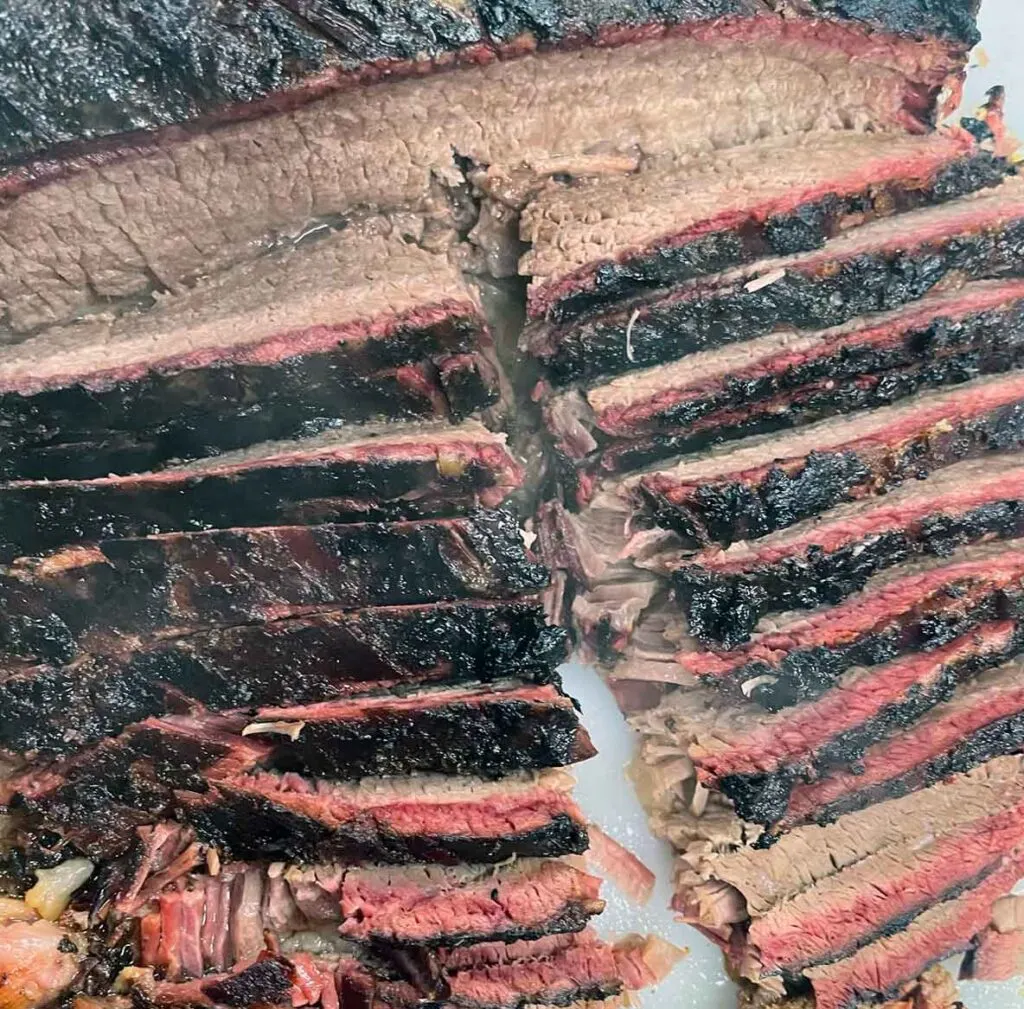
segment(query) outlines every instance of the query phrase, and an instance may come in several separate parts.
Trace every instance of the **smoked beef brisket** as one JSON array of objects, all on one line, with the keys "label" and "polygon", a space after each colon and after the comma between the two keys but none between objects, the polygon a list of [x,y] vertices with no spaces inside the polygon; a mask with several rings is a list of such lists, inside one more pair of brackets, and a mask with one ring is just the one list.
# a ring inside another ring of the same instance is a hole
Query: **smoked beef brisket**
[{"label": "smoked beef brisket", "polygon": [[703,642],[734,646],[748,640],[761,617],[767,612],[806,609],[835,604],[864,587],[871,576],[921,554],[945,557],[955,547],[974,542],[1016,538],[1024,534],[1024,466],[1019,456],[1006,455],[966,461],[939,471],[929,481],[909,481],[881,498],[868,498],[838,507],[816,520],[812,519],[760,539],[736,543],[725,550],[712,547],[687,560],[672,573],[673,594],[687,612],[689,632]]},{"label": "smoked beef brisket", "polygon": [[687,545],[701,546],[763,536],[820,513],[844,501],[887,491],[909,477],[919,477],[963,459],[981,457],[994,450],[1012,450],[1021,444],[1024,376],[1013,374],[982,379],[955,389],[922,394],[907,402],[838,420],[826,420],[780,437],[764,436],[739,446],[683,460],[673,468],[626,478],[621,485],[645,498],[653,519],[676,532]]},{"label": "smoked beef brisket", "polygon": [[429,521],[236,529],[103,541],[96,547],[73,547],[44,559],[23,559],[0,571],[0,639],[10,652],[61,661],[72,657],[85,635],[112,632],[133,633],[206,623],[243,624],[312,609],[407,605],[461,599],[510,598],[542,589],[548,574],[526,551],[516,520],[509,512],[476,510],[464,517]]},{"label": "smoked beef brisket", "polygon": [[60,546],[103,539],[246,525],[387,521],[458,515],[479,504],[494,508],[521,485],[523,474],[501,435],[493,434],[474,421],[457,427],[429,424],[331,431],[317,437],[262,445],[199,462],[176,465],[158,472],[83,480],[20,481],[0,485],[0,560],[8,562],[20,556],[40,555]]},{"label": "smoked beef brisket", "polygon": [[184,696],[213,710],[291,703],[306,704],[337,697],[406,691],[420,684],[482,682],[511,678],[557,683],[555,668],[565,656],[566,631],[546,625],[541,605],[529,601],[438,604],[345,611],[336,609],[239,626],[171,631],[152,638],[97,641],[98,651],[76,657],[66,666],[12,662],[0,672],[0,750],[58,755],[70,753],[145,718],[177,711]]}]

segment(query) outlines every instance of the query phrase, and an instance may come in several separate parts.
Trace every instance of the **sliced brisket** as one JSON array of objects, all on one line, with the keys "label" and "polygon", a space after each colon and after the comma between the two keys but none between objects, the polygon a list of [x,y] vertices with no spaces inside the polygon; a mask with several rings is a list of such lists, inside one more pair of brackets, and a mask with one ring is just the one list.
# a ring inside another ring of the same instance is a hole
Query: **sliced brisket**
[{"label": "sliced brisket", "polygon": [[924,393],[907,402],[839,420],[826,420],[780,437],[764,436],[737,447],[684,461],[672,468],[625,481],[644,495],[657,522],[673,529],[688,544],[696,546],[762,536],[820,513],[841,502],[887,491],[909,477],[919,478],[953,462],[1019,446],[1024,435],[1021,405],[1024,401],[1024,376],[1013,374],[981,379],[953,390]]},{"label": "sliced brisket", "polygon": [[1010,895],[999,899],[993,907],[992,922],[977,938],[964,963],[961,974],[973,980],[996,981],[1007,981],[1024,974],[1024,896]]},{"label": "sliced brisket", "polygon": [[522,470],[506,448],[504,437],[471,422],[456,428],[431,424],[329,433],[293,442],[272,443],[205,462],[170,467],[158,473],[77,481],[14,482],[0,487],[0,560],[40,554],[64,545],[84,541],[233,526],[411,519],[459,514],[478,503],[494,507],[521,484]]},{"label": "sliced brisket", "polygon": [[757,540],[735,543],[724,551],[710,547],[672,572],[674,595],[687,612],[689,632],[703,642],[734,646],[748,640],[761,617],[767,612],[806,609],[835,604],[864,587],[872,575],[921,554],[943,556],[959,545],[975,542],[1024,536],[1024,464],[1017,455],[968,460],[939,471],[926,482],[910,481],[881,498],[868,498],[836,508],[820,517]]},{"label": "sliced brisket", "polygon": [[854,771],[838,770],[818,780],[796,785],[781,823],[785,826],[811,819],[828,820],[846,811],[930,785],[952,774],[962,772],[996,756],[1024,751],[1024,670],[1017,659],[957,689],[951,697],[905,731],[868,747]]},{"label": "sliced brisket", "polygon": [[550,185],[535,196],[523,212],[519,236],[531,246],[521,262],[521,272],[531,276],[528,310],[530,317],[559,325],[637,294],[723,270],[764,256],[792,254],[816,248],[852,225],[885,215],[951,199],[1000,182],[1006,173],[1005,163],[978,148],[968,133],[957,130],[920,137],[847,131],[770,138],[668,166],[656,165],[624,177],[596,179],[567,186]]},{"label": "sliced brisket", "polygon": [[1024,575],[1024,543],[1020,541],[961,549],[945,562],[923,562],[917,569],[899,570],[879,577],[864,590],[836,607],[782,621],[732,652],[682,651],[677,657],[686,671],[714,682],[746,687],[742,692],[768,707],[777,708],[823,693],[844,670],[861,665],[876,665],[913,651],[938,648],[986,620],[1012,618],[1020,611],[1022,579]]},{"label": "sliced brisket", "polygon": [[538,590],[547,583],[547,572],[526,552],[517,523],[508,512],[478,510],[464,518],[403,523],[273,527],[176,534],[101,542],[98,547],[71,548],[42,560],[22,560],[0,572],[0,597],[5,611],[0,619],[0,639],[12,653],[68,658],[83,635],[93,631],[141,632],[200,623],[247,623],[269,619],[297,608],[388,606],[467,598],[506,598]]},{"label": "sliced brisket", "polygon": [[208,455],[273,439],[297,437],[346,421],[444,416],[449,412],[444,384],[433,361],[454,355],[457,373],[481,342],[484,325],[470,293],[444,255],[427,252],[406,240],[402,222],[371,216],[306,247],[269,255],[162,300],[148,311],[96,317],[46,331],[7,354],[0,368],[0,418],[10,443],[2,471],[7,478],[91,478],[123,470],[122,456],[134,470],[176,458]]},{"label": "sliced brisket", "polygon": [[[660,157],[700,153],[775,135],[857,126],[901,127],[920,132],[932,123],[939,90],[963,71],[964,48],[935,38],[898,40],[851,26],[769,16],[669,30],[612,31],[607,40],[635,42],[529,55],[514,60],[488,59],[450,73],[337,90],[328,81],[312,91],[321,100],[206,130],[176,131],[119,145],[101,156],[32,166],[5,186],[12,196],[0,212],[0,228],[9,240],[0,252],[0,308],[8,341],[125,299],[175,289],[182,281],[252,257],[263,242],[286,242],[357,207],[439,206],[438,188],[463,182],[452,152],[478,166],[532,168],[540,177],[552,173],[587,174],[588,154],[609,149]],[[532,22],[551,23],[546,10]],[[665,79],[679,82],[666,92]]]},{"label": "sliced brisket", "polygon": [[543,324],[528,336],[529,349],[542,360],[554,383],[596,378],[671,361],[689,353],[765,335],[778,328],[817,329],[837,325],[869,312],[893,309],[921,297],[949,275],[977,279],[999,273],[1017,273],[1024,242],[1024,186],[1011,179],[996,189],[948,204],[877,221],[836,238],[820,250],[770,260],[631,303],[595,320],[558,327]]},{"label": "sliced brisket", "polygon": [[321,702],[292,708],[266,708],[259,711],[244,733],[262,735],[272,744],[272,753],[264,765],[336,780],[424,772],[492,777],[515,771],[568,765],[592,757],[596,752],[580,722],[573,701],[552,685],[528,686],[493,684],[479,688],[448,688],[414,694],[406,698],[385,697]]},{"label": "sliced brisket", "polygon": [[791,788],[804,776],[826,775],[836,768],[854,768],[872,744],[906,730],[935,706],[951,698],[958,684],[1024,651],[1024,629],[1010,620],[985,624],[957,640],[932,651],[903,656],[885,664],[853,670],[841,677],[834,688],[819,698],[770,716],[750,708],[725,708],[697,692],[672,694],[663,703],[664,712],[671,715],[680,744],[696,766],[701,781],[728,794],[743,820],[769,825],[784,814]]},{"label": "sliced brisket", "polygon": [[546,625],[540,605],[532,602],[488,603],[472,602],[315,613],[254,624],[111,642],[107,651],[79,656],[65,666],[12,664],[0,674],[0,749],[44,755],[67,754],[142,719],[179,710],[184,697],[216,710],[287,703],[303,704],[356,694],[403,693],[418,685],[436,682],[487,682],[513,677],[544,682],[558,679],[554,669],[564,659],[566,633]]},{"label": "sliced brisket", "polygon": [[788,331],[765,336],[731,347],[694,354],[678,362],[624,375],[589,390],[560,393],[547,409],[547,420],[561,452],[586,470],[621,469],[657,458],[661,453],[703,450],[720,441],[795,427],[831,416],[886,405],[918,392],[1010,369],[1024,358],[1024,282],[980,281],[953,292],[935,293],[881,318],[872,316],[821,332],[801,334]]}]

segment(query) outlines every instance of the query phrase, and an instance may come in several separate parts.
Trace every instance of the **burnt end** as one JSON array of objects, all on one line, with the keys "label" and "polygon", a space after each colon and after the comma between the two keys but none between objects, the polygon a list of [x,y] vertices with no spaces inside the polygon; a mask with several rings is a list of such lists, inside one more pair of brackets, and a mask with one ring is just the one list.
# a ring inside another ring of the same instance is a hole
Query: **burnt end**
[{"label": "burnt end", "polygon": [[282,466],[256,466],[221,474],[196,471],[177,481],[141,477],[120,483],[62,484],[43,481],[0,488],[0,562],[9,562],[17,557],[43,554],[70,543],[172,532],[248,526],[403,520],[454,516],[474,507],[478,494],[495,486],[495,471],[479,461],[471,461],[456,473],[442,475],[435,460],[376,459],[368,461],[318,459]]},{"label": "burnt end", "polygon": [[257,961],[244,969],[225,978],[206,982],[201,985],[203,993],[216,1004],[235,1007],[289,1004],[292,987],[292,970],[287,960],[276,957],[269,957]]},{"label": "burnt end", "polygon": [[671,361],[695,352],[755,338],[784,325],[802,329],[824,329],[870,313],[894,309],[921,298],[952,272],[971,279],[1018,270],[1024,248],[1024,222],[1017,221],[998,230],[958,235],[925,245],[892,252],[864,252],[848,260],[831,262],[827,269],[805,273],[793,268],[773,283],[751,291],[744,286],[699,291],[685,297],[648,303],[635,318],[616,315],[585,322],[552,336],[555,350],[545,363],[549,376],[557,384],[598,378]]},{"label": "burnt end", "polygon": [[382,710],[366,716],[306,722],[296,740],[275,741],[273,766],[280,770],[336,779],[355,779],[367,776],[389,776],[419,772],[496,777],[518,770],[564,766],[594,755],[573,708],[503,697],[498,692],[491,700],[477,700],[406,712]]},{"label": "burnt end", "polygon": [[905,774],[863,790],[851,793],[815,811],[813,820],[820,823],[831,822],[843,814],[887,799],[901,796],[927,787],[943,780],[951,775],[965,772],[995,757],[1020,753],[1024,747],[1024,713],[1016,713],[993,722],[962,740],[956,747]]},{"label": "burnt end", "polygon": [[789,556],[746,573],[720,574],[695,564],[686,566],[673,574],[673,589],[687,611],[690,631],[704,643],[717,643],[728,649],[747,641],[764,613],[833,605],[863,588],[871,576],[917,555],[944,556],[958,546],[986,539],[1011,539],[1024,533],[1024,503],[1015,500],[995,501],[962,514],[935,514],[901,530],[888,530],[828,553],[814,546],[801,556]]},{"label": "burnt end", "polygon": [[[432,364],[420,364],[441,353],[458,355],[471,352],[481,333],[476,316],[454,313],[441,322],[425,327],[401,321],[386,338],[343,342],[326,352],[288,357],[270,364],[246,364],[224,359],[203,367],[170,373],[149,372],[141,378],[124,380],[100,391],[76,384],[25,396],[10,392],[0,395],[0,425],[6,430],[10,448],[0,465],[3,479],[87,479],[121,471],[128,460],[135,471],[150,469],[173,459],[204,457],[268,441],[301,437],[347,422],[415,420],[444,414],[444,399]],[[68,451],[67,446],[86,446],[85,452]]]},{"label": "burnt end", "polygon": [[0,575],[0,641],[15,654],[33,654],[51,661],[66,661],[69,641],[91,631],[146,631],[205,621],[236,624],[265,620],[266,612],[280,606],[345,607],[406,605],[447,600],[512,597],[544,588],[548,572],[526,553],[516,520],[510,513],[476,510],[466,518],[417,523],[335,525],[231,530],[143,539],[113,540],[101,544],[103,558],[69,570],[45,573],[31,564],[16,575]]},{"label": "burnt end", "polygon": [[546,321],[561,325],[614,305],[619,301],[748,263],[764,257],[791,255],[816,249],[841,232],[843,220],[851,214],[874,216],[876,203],[892,211],[902,212],[943,202],[1000,184],[1012,170],[1005,158],[999,158],[984,150],[942,167],[927,187],[908,187],[900,182],[889,182],[861,193],[845,195],[830,194],[821,200],[808,203],[787,214],[769,217],[763,221],[750,220],[740,228],[717,231],[678,245],[658,247],[619,262],[600,263],[584,287],[571,290],[557,300],[545,314]]}]

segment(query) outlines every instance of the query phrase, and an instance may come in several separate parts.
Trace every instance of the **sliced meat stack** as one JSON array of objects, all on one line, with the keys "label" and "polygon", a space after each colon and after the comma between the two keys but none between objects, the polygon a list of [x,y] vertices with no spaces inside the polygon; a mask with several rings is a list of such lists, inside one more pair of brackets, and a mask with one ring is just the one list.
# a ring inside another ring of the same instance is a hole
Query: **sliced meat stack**
[{"label": "sliced meat stack", "polygon": [[[974,1],[779,5],[750,1],[569,4],[421,1],[411,4],[101,0],[87,6],[58,0],[45,26],[24,3],[0,16],[8,78],[0,125],[0,829],[0,1006],[123,1009],[136,1005],[350,1009],[617,1009],[669,971],[680,953],[653,937],[600,938],[601,881],[580,867],[591,838],[569,769],[596,751],[558,675],[572,624],[646,737],[637,777],[658,827],[682,852],[676,908],[720,942],[754,1006],[790,998],[841,1009],[866,1001],[955,998],[934,962],[964,950],[974,977],[1009,977],[1021,962],[1022,917],[1005,897],[1023,871],[1024,577],[1024,188],[1014,174],[998,90],[978,116],[947,127],[976,35]],[[651,895],[651,874],[596,829],[593,865],[624,868],[640,902]]]}]

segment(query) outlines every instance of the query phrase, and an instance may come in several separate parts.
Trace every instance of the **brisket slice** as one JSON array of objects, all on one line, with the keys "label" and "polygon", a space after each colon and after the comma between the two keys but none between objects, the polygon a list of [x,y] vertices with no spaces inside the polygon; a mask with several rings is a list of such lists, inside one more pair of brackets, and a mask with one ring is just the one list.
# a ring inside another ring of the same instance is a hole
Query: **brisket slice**
[{"label": "brisket slice", "polygon": [[[471,165],[533,169],[540,177],[563,172],[587,175],[594,147],[667,158],[738,145],[767,136],[855,126],[925,130],[932,124],[939,91],[963,72],[963,47],[937,39],[902,39],[828,22],[767,16],[669,29],[611,32],[607,40],[636,42],[490,60],[446,74],[377,83],[353,90],[319,86],[313,102],[209,129],[175,131],[114,147],[98,164],[88,158],[28,168],[43,185],[26,188],[16,177],[5,187],[12,195],[0,212],[0,228],[10,241],[0,252],[0,306],[8,342],[131,297],[176,289],[181,282],[251,258],[267,241],[290,244],[294,237],[359,207],[440,209],[438,189],[463,183],[453,151]],[[700,62],[706,69],[701,76],[688,72]],[[666,78],[680,83],[666,93]]]},{"label": "brisket slice", "polygon": [[78,481],[51,480],[0,484],[0,561],[44,553],[69,543],[240,525],[302,524],[430,518],[459,514],[478,504],[497,506],[520,485],[523,472],[506,447],[505,438],[471,422],[456,428],[434,424],[338,432],[292,442],[275,442],[203,462],[174,466],[156,473]]},{"label": "brisket slice", "polygon": [[607,178],[566,186],[550,185],[535,196],[523,211],[519,237],[531,246],[520,262],[520,272],[532,276],[528,305],[530,318],[561,324],[647,290],[665,287],[770,255],[787,255],[816,248],[850,226],[881,215],[945,201],[1000,182],[1006,173],[1005,163],[980,149],[966,131],[953,130],[920,137],[846,131],[769,139],[666,167],[656,165],[622,178]]},{"label": "brisket slice", "polygon": [[403,698],[385,697],[330,701],[289,708],[266,708],[259,711],[244,732],[264,734],[274,749],[265,765],[320,777],[343,779],[422,772],[495,776],[512,771],[562,766],[588,759],[597,753],[581,724],[573,701],[552,685],[526,686],[491,684],[484,687],[458,687],[426,691]]},{"label": "brisket slice", "polygon": [[657,522],[674,530],[687,545],[700,546],[762,536],[821,513],[841,502],[887,491],[909,477],[919,478],[960,460],[1015,448],[1021,443],[1024,376],[1013,374],[980,379],[953,390],[924,393],[907,402],[839,420],[827,420],[779,437],[766,436],[731,449],[683,461],[673,468],[626,480],[626,488],[637,487]]},{"label": "brisket slice", "polygon": [[1015,274],[1024,243],[1024,188],[1015,178],[992,190],[951,203],[872,222],[832,240],[819,250],[773,259],[637,300],[595,319],[558,327],[542,324],[527,337],[528,348],[540,359],[555,384],[597,378],[664,363],[694,352],[762,336],[784,326],[807,331],[834,326],[870,312],[894,309],[923,296],[949,275],[976,280],[996,273]]},{"label": "brisket slice", "polygon": [[701,641],[732,647],[747,640],[764,613],[831,606],[864,587],[872,575],[919,555],[945,556],[957,546],[974,542],[1016,538],[1024,534],[1024,466],[1016,455],[965,461],[941,470],[926,482],[912,481],[879,498],[868,498],[836,508],[816,520],[810,520],[756,541],[735,543],[724,551],[712,547],[676,568],[672,575],[674,594],[687,613],[689,632]]},{"label": "brisket slice", "polygon": [[815,991],[817,1009],[849,1009],[864,1000],[896,996],[902,987],[931,965],[969,948],[971,937],[988,923],[994,903],[1013,887],[1024,870],[1024,856],[1019,851],[1009,856],[973,889],[926,910],[895,935],[883,937],[846,958],[833,963],[808,968],[805,973]]},{"label": "brisket slice", "polygon": [[[401,220],[372,217],[355,221],[310,246],[268,255],[159,301],[151,310],[93,317],[45,331],[7,354],[0,368],[0,420],[11,442],[3,472],[8,478],[105,477],[119,460],[120,443],[151,445],[147,465],[308,434],[343,421],[399,420],[447,414],[446,388],[434,359],[441,362],[462,413],[456,377],[483,338],[483,318],[458,272],[444,257],[409,242]],[[92,452],[71,453],[61,469],[61,446],[93,444]]]},{"label": "brisket slice", "polygon": [[142,632],[197,623],[246,623],[264,620],[297,608],[390,606],[469,598],[507,598],[543,588],[548,574],[526,551],[515,518],[507,512],[477,510],[463,518],[415,522],[237,529],[104,541],[96,547],[69,549],[42,560],[24,559],[0,571],[0,639],[11,653],[62,659],[74,654],[75,642],[90,631]]},{"label": "brisket slice", "polygon": [[682,651],[677,658],[687,672],[727,686],[747,684],[742,692],[772,710],[822,694],[847,668],[876,665],[915,650],[929,651],[947,643],[986,620],[1014,618],[1019,613],[1024,572],[1024,542],[1019,540],[1004,544],[962,548],[944,561],[933,560],[878,576],[866,589],[833,608],[784,619],[734,651]]},{"label": "brisket slice", "polygon": [[436,604],[343,612],[334,610],[240,626],[184,631],[176,635],[111,642],[106,651],[78,656],[68,666],[10,664],[0,675],[0,749],[51,755],[67,754],[145,718],[178,710],[183,696],[214,710],[281,704],[303,704],[356,694],[403,693],[420,684],[486,682],[512,677],[557,683],[555,668],[565,656],[566,632],[546,625],[540,604],[527,602]]},{"label": "brisket slice", "polygon": [[1021,752],[1024,745],[1024,672],[1018,660],[981,675],[970,684],[959,687],[953,695],[904,732],[868,747],[854,772],[839,770],[818,780],[795,785],[781,823],[783,827],[811,819],[828,819],[887,797],[922,788],[955,773],[965,771],[993,757]]},{"label": "brisket slice", "polygon": [[[568,459],[583,452],[586,458],[574,464],[588,471],[629,468],[659,458],[664,448],[673,453],[704,450],[718,442],[800,426],[828,416],[888,405],[922,390],[958,384],[981,375],[1007,371],[1024,359],[1024,283],[981,281],[956,291],[933,294],[880,318],[872,316],[821,332],[801,334],[787,331],[758,338],[739,345],[695,354],[675,363],[628,374],[584,392],[562,392],[547,410],[548,425]],[[578,437],[579,424],[586,430],[583,438]]]},{"label": "brisket slice", "polygon": [[[83,10],[69,1],[54,4],[44,25],[31,16],[31,8],[15,5],[5,17],[7,56],[11,66],[1,161],[15,164],[63,143],[74,153],[82,141],[92,141],[97,160],[103,148],[94,141],[130,130],[150,130],[209,116],[248,117],[332,85],[445,68],[458,53],[462,62],[531,50],[535,44],[574,44],[625,35],[651,21],[689,22],[720,15],[750,15],[764,10],[744,0],[723,0],[703,9],[681,0],[653,7],[610,0],[581,8],[554,8],[541,14],[533,3],[498,4],[485,0],[455,7],[433,0],[366,11],[347,4],[303,5],[293,0],[262,4],[230,18],[196,0],[181,0],[155,9],[143,3],[115,4],[106,0]],[[974,4],[959,0],[938,10],[917,1],[900,12],[879,4],[849,12],[819,3],[807,6],[806,14],[849,21],[901,35],[941,35],[968,49],[977,39]],[[51,58],[59,52],[64,68],[63,87],[50,80]],[[255,100],[255,107],[231,107]],[[32,164],[22,170],[31,179]],[[137,76],[143,66],[150,76]]]},{"label": "brisket slice", "polygon": [[697,692],[669,695],[661,709],[672,718],[678,738],[706,786],[721,788],[733,802],[739,815],[746,821],[770,825],[784,813],[791,787],[804,775],[815,776],[857,764],[869,746],[911,727],[931,709],[952,697],[958,684],[1024,651],[1024,628],[1011,620],[984,624],[960,638],[932,651],[902,656],[882,665],[851,670],[821,697],[770,716],[751,708],[724,708]]},{"label": "brisket slice", "polygon": [[[735,889],[740,898],[742,918],[761,919],[776,908],[784,909],[796,898],[880,852],[907,852],[924,838],[941,838],[947,835],[969,833],[972,826],[1017,806],[1024,798],[1024,767],[1019,756],[996,758],[964,774],[957,774],[931,787],[846,814],[831,824],[800,826],[778,838],[773,846],[745,847],[723,854],[711,854],[700,864],[700,876]],[[676,900],[681,910],[696,907],[695,893],[680,890]]]},{"label": "brisket slice", "polygon": [[994,904],[991,924],[978,935],[963,965],[961,975],[973,980],[996,981],[1006,981],[1024,974],[1024,897],[1011,895],[1002,898]]}]

